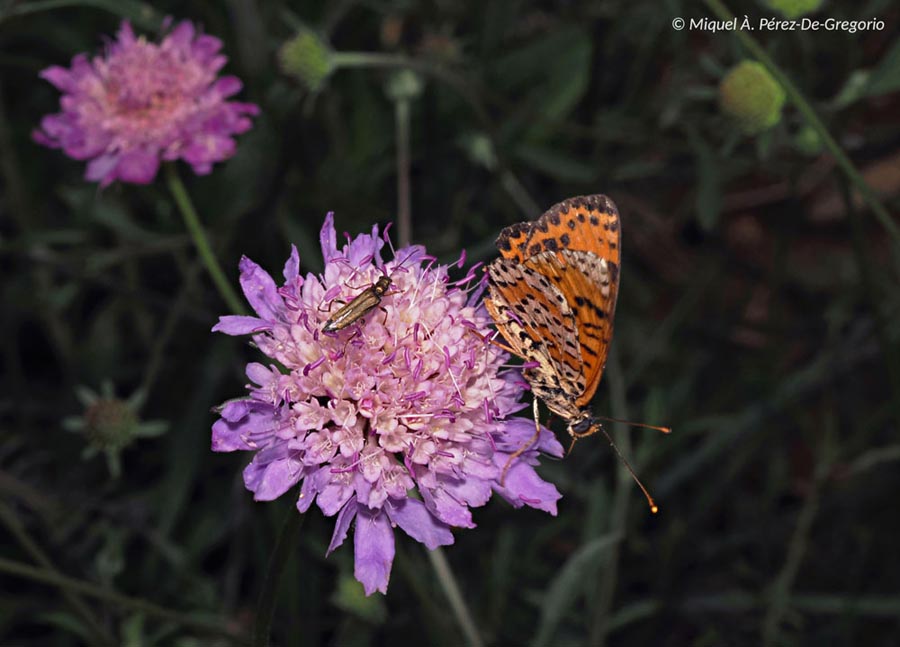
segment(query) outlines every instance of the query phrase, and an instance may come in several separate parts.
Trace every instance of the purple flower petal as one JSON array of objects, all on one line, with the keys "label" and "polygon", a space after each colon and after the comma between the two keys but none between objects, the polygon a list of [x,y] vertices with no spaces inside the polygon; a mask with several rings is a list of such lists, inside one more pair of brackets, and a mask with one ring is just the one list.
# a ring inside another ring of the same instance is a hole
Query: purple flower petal
[{"label": "purple flower petal", "polygon": [[54,85],[59,90],[65,92],[69,92],[74,86],[72,73],[68,69],[58,66],[50,66],[39,73],[40,77]]},{"label": "purple flower petal", "polygon": [[454,498],[451,494],[440,488],[436,488],[432,490],[422,489],[423,500],[430,513],[446,524],[457,527],[474,528],[475,524],[472,519],[471,512],[467,506]]},{"label": "purple flower petal", "polygon": [[276,285],[272,277],[255,263],[246,257],[242,257],[240,264],[240,282],[244,293],[248,301],[260,318],[272,322],[280,320],[284,307],[284,302],[278,293]]},{"label": "purple flower petal", "polygon": [[306,477],[303,481],[301,489],[296,506],[300,513],[306,513],[315,500],[317,492],[315,489],[315,482],[312,475]]},{"label": "purple flower petal", "polygon": [[395,523],[411,537],[423,544],[431,550],[443,545],[451,545],[454,541],[454,537],[448,526],[440,521],[430,514],[423,503],[414,499],[406,499],[387,505],[385,509],[390,520]]},{"label": "purple flower petal", "polygon": [[99,156],[95,158],[88,164],[85,175],[86,179],[93,181],[99,181],[102,186],[108,186],[115,178],[115,170],[118,164],[118,156],[112,154]]},{"label": "purple flower petal", "polygon": [[516,508],[524,505],[545,511],[556,517],[557,511],[556,503],[562,496],[553,484],[543,481],[538,475],[533,467],[521,461],[515,461],[507,473],[503,486],[496,484],[493,489]]},{"label": "purple flower petal", "polygon": [[361,506],[358,513],[354,537],[355,561],[354,576],[363,584],[366,595],[379,591],[386,594],[395,550],[394,537],[390,522],[386,514],[380,511],[373,512]]},{"label": "purple flower petal", "polygon": [[325,263],[328,265],[338,254],[336,242],[336,233],[334,225],[334,212],[328,212],[320,232],[320,243]]},{"label": "purple flower petal", "polygon": [[247,443],[243,435],[244,425],[234,425],[224,419],[220,419],[214,423],[212,430],[212,442],[211,447],[213,451],[220,452],[230,452],[238,450],[251,450],[255,448]]},{"label": "purple flower petal", "polygon": [[251,463],[245,468],[244,475],[245,486],[254,493],[256,501],[268,501],[276,499],[296,484],[304,475],[304,467],[295,457],[288,454],[286,447],[281,446],[259,451]]},{"label": "purple flower petal", "polygon": [[122,154],[119,158],[116,170],[116,178],[125,182],[137,184],[148,184],[152,182],[158,171],[160,162],[158,153],[154,151],[138,150],[132,150]]},{"label": "purple flower petal", "polygon": [[238,315],[227,315],[220,317],[219,322],[212,329],[213,332],[222,332],[232,336],[256,333],[272,329],[272,324],[257,317]]},{"label": "purple flower petal", "polygon": [[342,544],[345,539],[351,523],[356,516],[359,506],[355,499],[351,499],[340,511],[337,516],[333,533],[329,546],[326,552],[326,556],[330,555],[334,550]]},{"label": "purple flower petal", "polygon": [[299,253],[296,245],[291,245],[291,254],[283,269],[283,276],[287,284],[292,282],[299,277],[299,267],[300,263],[299,258]]}]

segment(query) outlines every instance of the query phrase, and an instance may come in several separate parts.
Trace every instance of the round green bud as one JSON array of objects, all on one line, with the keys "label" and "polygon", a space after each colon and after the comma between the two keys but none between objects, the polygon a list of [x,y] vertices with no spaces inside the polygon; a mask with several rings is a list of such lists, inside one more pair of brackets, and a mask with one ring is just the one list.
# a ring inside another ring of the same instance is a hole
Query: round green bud
[{"label": "round green bud", "polygon": [[133,439],[139,426],[139,421],[136,414],[127,402],[112,398],[102,398],[97,400],[87,408],[84,414],[84,431],[90,443],[98,449],[105,450],[121,449],[129,444]]},{"label": "round green bud", "polygon": [[815,129],[807,125],[802,128],[794,137],[794,145],[798,151],[806,155],[813,156],[820,154],[823,148],[823,143],[819,134]]},{"label": "round green bud", "polygon": [[785,102],[785,93],[781,86],[760,63],[753,61],[743,61],[733,68],[722,80],[719,86],[719,103],[722,111],[731,118],[744,133],[752,135],[760,133],[772,127],[780,121],[782,109]]},{"label": "round green bud", "polygon": [[314,32],[305,30],[300,32],[293,38],[282,45],[278,53],[278,58],[281,69],[285,74],[295,77],[312,91],[318,91],[334,70],[333,53],[329,45]]},{"label": "round green bud", "polygon": [[766,0],[765,4],[771,9],[778,12],[788,19],[795,19],[816,11],[822,6],[823,0]]}]

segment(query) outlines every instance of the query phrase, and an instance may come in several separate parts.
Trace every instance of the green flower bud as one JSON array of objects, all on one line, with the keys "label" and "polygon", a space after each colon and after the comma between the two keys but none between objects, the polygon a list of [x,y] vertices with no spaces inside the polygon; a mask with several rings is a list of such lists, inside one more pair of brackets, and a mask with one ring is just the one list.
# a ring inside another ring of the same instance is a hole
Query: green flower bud
[{"label": "green flower bud", "polygon": [[82,433],[88,442],[83,453],[83,458],[91,458],[99,453],[105,454],[110,473],[116,479],[121,473],[120,453],[138,438],[159,436],[167,430],[167,424],[162,421],[141,421],[137,413],[144,401],[145,393],[139,390],[126,400],[116,397],[112,383],[106,381],[102,386],[99,394],[85,387],[77,388],[77,395],[86,408],[81,416],[63,419],[63,427],[70,431]]},{"label": "green flower bud", "polygon": [[312,31],[303,30],[290,40],[285,42],[279,50],[278,57],[281,69],[286,74],[296,78],[312,91],[319,90],[335,68],[333,52],[329,44]]},{"label": "green flower bud", "polygon": [[85,435],[90,443],[101,450],[115,450],[120,449],[128,445],[134,437],[139,421],[135,412],[123,400],[102,398],[97,400],[85,410],[83,415]]},{"label": "green flower bud", "polygon": [[394,101],[411,100],[420,96],[424,88],[422,80],[418,74],[408,69],[403,69],[392,74],[389,78],[386,84],[386,92],[389,98]]},{"label": "green flower bud", "polygon": [[780,13],[785,17],[789,19],[795,19],[813,12],[817,11],[823,4],[822,0],[766,0],[765,4],[770,8]]},{"label": "green flower bud", "polygon": [[785,102],[785,93],[780,85],[761,64],[753,61],[743,61],[733,68],[722,80],[719,87],[719,101],[722,111],[735,121],[739,128],[748,135],[758,134],[772,127],[780,121],[782,109]]},{"label": "green flower bud", "polygon": [[813,128],[809,126],[804,126],[794,137],[794,144],[797,150],[806,155],[813,156],[820,154],[823,148],[823,144],[818,132]]}]

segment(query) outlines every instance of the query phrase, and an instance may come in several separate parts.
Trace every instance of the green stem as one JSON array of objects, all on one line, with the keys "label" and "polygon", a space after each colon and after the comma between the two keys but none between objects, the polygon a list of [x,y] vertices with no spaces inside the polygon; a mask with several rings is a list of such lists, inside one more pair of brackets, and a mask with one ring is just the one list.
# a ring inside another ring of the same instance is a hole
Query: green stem
[{"label": "green stem", "polygon": [[[605,646],[610,629],[609,623],[617,589],[619,564],[621,553],[621,542],[616,542],[606,553],[607,557],[603,562],[603,575],[598,584],[596,602],[590,629],[590,645]],[[614,485],[612,508],[609,523],[610,532],[624,537],[627,533],[627,522],[634,485],[629,471],[620,460]],[[628,419],[625,381],[615,344],[609,356],[608,367],[608,374],[612,412],[614,416],[620,419]],[[630,437],[624,424],[616,423],[613,434],[616,446],[623,456],[631,455],[631,446]]]},{"label": "green stem", "polygon": [[433,550],[426,550],[430,562],[449,602],[452,610],[463,633],[467,640],[467,644],[473,647],[482,647],[484,643],[480,635],[450,566],[443,552],[439,547]]},{"label": "green stem", "polygon": [[395,109],[397,159],[398,222],[398,242],[401,247],[409,246],[412,239],[412,226],[410,190],[410,116],[411,108],[409,99],[401,98],[396,101]]},{"label": "green stem", "polygon": [[276,598],[281,577],[291,551],[294,547],[294,537],[305,519],[305,515],[300,513],[292,506],[284,523],[275,545],[257,605],[256,622],[254,629],[253,647],[268,647],[272,621],[276,603]]},{"label": "green stem", "polygon": [[897,345],[891,342],[887,331],[889,323],[883,312],[883,304],[886,300],[881,296],[876,279],[876,271],[872,264],[862,220],[858,215],[847,183],[840,178],[839,182],[847,216],[850,222],[854,253],[856,259],[863,296],[872,314],[877,339],[882,351],[889,384],[893,394],[891,402],[896,424],[900,425],[900,356]]},{"label": "green stem", "polygon": [[220,295],[233,313],[248,314],[242,301],[226,277],[213,252],[210,243],[184,185],[179,176],[175,164],[166,164],[166,176],[169,189],[183,217],[187,229],[193,240],[199,255]]},{"label": "green stem", "polygon": [[62,575],[53,570],[37,568],[17,561],[0,558],[0,572],[34,581],[56,586],[64,590],[81,594],[111,603],[115,605],[179,624],[183,627],[229,639],[235,644],[246,645],[245,640],[226,629],[223,620],[201,620],[195,616],[167,609],[142,599],[130,597],[94,584]]},{"label": "green stem", "polygon": [[[400,55],[366,52],[333,52],[332,59],[335,69],[342,68],[403,68],[410,69],[435,79],[449,86],[466,102],[475,114],[491,141],[492,146],[497,150],[494,134],[496,129],[488,112],[482,103],[480,95],[484,93],[468,82],[466,78],[445,67],[426,61]],[[540,208],[508,166],[501,159],[499,170],[501,185],[528,218],[533,218],[541,212]]]},{"label": "green stem", "polygon": [[[737,30],[736,35],[740,42],[761,62],[784,89],[788,96],[803,116],[809,126],[815,130],[843,172],[860,193],[877,219],[900,246],[900,229],[835,139],[831,136],[826,127],[802,93],[783,72],[757,41],[745,31]],[[720,18],[727,21],[736,18],[721,0],[703,0],[707,7]]]},{"label": "green stem", "polygon": [[178,295],[173,304],[168,310],[167,314],[152,343],[149,358],[145,365],[143,378],[139,390],[149,394],[152,390],[153,386],[166,357],[166,347],[178,330],[178,326],[189,305],[190,296],[193,292],[200,274],[200,263],[193,263],[186,272]]},{"label": "green stem", "polygon": [[834,452],[831,446],[835,428],[834,413],[827,415],[825,423],[825,438],[819,450],[819,454],[810,490],[799,514],[782,569],[774,578],[768,598],[768,607],[764,616],[761,629],[763,645],[768,647],[780,644],[782,620],[790,609],[789,600],[796,576],[805,557],[810,540],[812,526],[820,506],[822,488],[829,474]]},{"label": "green stem", "polygon": [[[31,537],[25,529],[19,522],[12,510],[4,504],[0,504],[0,520],[34,561],[43,567],[43,572],[57,579],[56,583],[66,601],[82,619],[92,637],[98,644],[109,645],[114,643],[113,638],[94,615],[91,609],[77,594],[75,589],[61,582],[64,578],[57,570],[50,559]],[[24,568],[32,568],[23,565]]]}]

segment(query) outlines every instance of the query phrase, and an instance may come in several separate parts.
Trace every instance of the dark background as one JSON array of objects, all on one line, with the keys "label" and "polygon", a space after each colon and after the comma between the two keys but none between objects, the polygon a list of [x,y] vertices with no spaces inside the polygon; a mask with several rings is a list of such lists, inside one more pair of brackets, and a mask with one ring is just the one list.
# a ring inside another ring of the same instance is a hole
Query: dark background
[{"label": "dark background", "polygon": [[[846,645],[900,643],[900,561],[897,506],[900,404],[898,245],[790,102],[775,127],[755,137],[742,134],[717,106],[718,80],[749,53],[735,32],[674,31],[672,18],[714,16],[703,2],[281,2],[61,2],[59,7],[0,0],[0,267],[2,271],[0,498],[2,502],[0,644],[66,646],[93,642],[84,617],[92,617],[114,645],[238,645],[250,631],[271,548],[295,497],[256,505],[239,478],[250,455],[210,453],[211,406],[243,393],[243,364],[261,357],[243,341],[208,332],[226,308],[201,268],[162,178],[148,187],[116,184],[104,191],[82,180],[84,165],[30,141],[41,115],[58,111],[58,92],[36,74],[81,52],[97,53],[124,16],[153,38],[162,15],[189,18],[225,41],[226,71],[244,79],[243,98],[263,110],[233,158],[202,179],[179,167],[234,286],[241,253],[277,274],[295,242],[306,272],[320,269],[317,233],[326,211],[335,210],[338,231],[361,232],[395,219],[398,201],[395,102],[388,91],[398,67],[341,67],[314,93],[278,68],[276,51],[302,24],[326,34],[336,51],[407,55],[418,72],[423,92],[409,101],[412,237],[448,263],[466,247],[470,262],[492,259],[497,232],[572,195],[606,192],[622,213],[624,261],[613,351],[594,406],[595,412],[674,427],[673,435],[612,427],[662,509],[654,517],[601,438],[583,441],[565,461],[545,460],[541,473],[564,493],[557,518],[495,500],[474,514],[478,529],[460,532],[445,551],[486,645]],[[826,3],[816,17],[884,20],[883,31],[751,32],[802,93],[892,214],[900,191],[900,11],[894,2]],[[464,640],[421,546],[401,534],[388,595],[365,598],[352,577],[351,543],[324,559],[333,521],[311,510],[284,573],[273,637],[275,645],[461,645]],[[112,479],[103,456],[81,459],[87,438],[63,429],[63,420],[83,413],[76,389],[99,390],[106,380],[122,399],[145,387],[141,419],[168,421],[166,435],[136,441],[121,452],[122,475]],[[752,20],[777,13],[755,2],[732,2],[731,10]],[[107,591],[102,599],[74,587],[79,581]],[[179,613],[141,607],[135,598]]]}]

